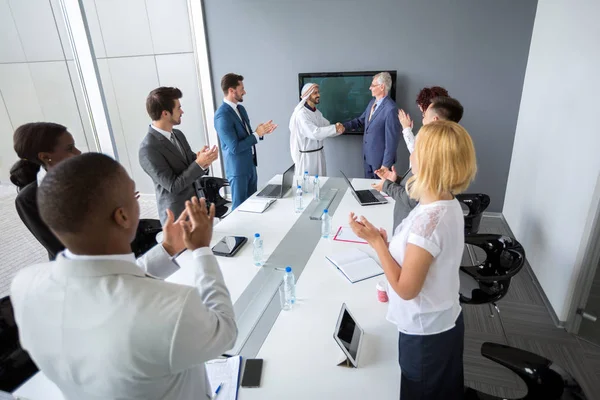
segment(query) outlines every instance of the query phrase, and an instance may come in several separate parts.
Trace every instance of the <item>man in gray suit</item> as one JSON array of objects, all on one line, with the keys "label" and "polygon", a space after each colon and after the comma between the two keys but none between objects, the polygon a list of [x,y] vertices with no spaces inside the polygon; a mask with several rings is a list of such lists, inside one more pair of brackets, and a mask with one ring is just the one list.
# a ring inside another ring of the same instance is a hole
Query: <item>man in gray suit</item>
[{"label": "man in gray suit", "polygon": [[[413,174],[411,170],[407,171],[404,176],[399,178],[396,173],[395,168],[392,166],[391,170],[384,168],[379,169],[375,172],[381,181],[372,185],[372,187],[387,194],[395,200],[393,230],[399,225],[417,205],[418,201],[409,197],[406,187],[407,182]],[[458,123],[461,119],[463,115],[463,108],[459,101],[450,97],[441,96],[433,99],[430,105],[423,114],[423,125],[439,120],[448,120]],[[408,127],[412,128],[413,124],[409,115],[402,110],[398,113],[400,122],[404,129]]]},{"label": "man in gray suit", "polygon": [[[217,261],[210,248],[215,210],[214,204],[208,212],[204,199],[187,201],[184,216],[175,223],[171,214],[164,229],[165,242],[146,253],[144,264],[136,261],[130,247],[139,222],[139,207],[134,183],[120,164],[106,155],[87,153],[64,161],[49,171],[38,189],[38,201],[41,217],[66,248],[54,261],[23,268],[12,281],[11,296],[21,344],[45,376],[57,385],[66,400],[144,399],[181,400],[209,398],[204,363],[230,349],[236,341],[237,330],[232,302]],[[180,249],[180,241],[191,253],[182,267],[193,271],[193,286],[173,284],[148,276],[144,273],[171,267],[170,256]]]},{"label": "man in gray suit", "polygon": [[180,102],[183,93],[178,89],[171,87],[160,87],[150,92],[146,101],[146,109],[152,121],[147,134],[141,144],[139,151],[139,162],[143,170],[153,179],[160,221],[164,225],[167,215],[165,210],[170,209],[175,215],[179,215],[185,208],[185,201],[198,194],[199,188],[199,178],[207,174],[210,164],[218,158],[218,150],[216,146],[211,149],[206,146],[197,153],[193,152],[184,134],[173,127],[180,124],[183,113]]}]

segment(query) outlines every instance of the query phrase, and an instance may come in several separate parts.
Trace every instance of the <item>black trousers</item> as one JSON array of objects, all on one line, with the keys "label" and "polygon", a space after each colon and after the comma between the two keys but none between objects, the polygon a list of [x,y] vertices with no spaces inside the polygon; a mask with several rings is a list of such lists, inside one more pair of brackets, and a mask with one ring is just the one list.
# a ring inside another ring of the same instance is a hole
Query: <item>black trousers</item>
[{"label": "black trousers", "polygon": [[455,327],[442,333],[431,335],[411,335],[399,333],[399,362],[401,370],[401,377],[400,400],[449,400],[462,399],[464,391],[463,361],[464,339],[464,324],[462,311],[457,318]]}]

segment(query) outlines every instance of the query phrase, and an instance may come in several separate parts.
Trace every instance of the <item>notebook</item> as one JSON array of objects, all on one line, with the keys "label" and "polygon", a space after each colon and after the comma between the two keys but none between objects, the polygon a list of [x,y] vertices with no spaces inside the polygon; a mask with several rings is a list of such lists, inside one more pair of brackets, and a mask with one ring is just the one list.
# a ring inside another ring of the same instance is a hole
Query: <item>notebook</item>
[{"label": "notebook", "polygon": [[240,370],[242,356],[234,356],[228,358],[211,360],[205,363],[206,374],[208,385],[208,389],[211,397],[214,395],[216,390],[219,385],[222,385],[217,398],[220,400],[236,400],[238,392]]},{"label": "notebook", "polygon": [[258,213],[262,213],[277,200],[273,198],[250,198],[240,205],[237,209],[244,212]]},{"label": "notebook", "polygon": [[377,262],[367,254],[360,250],[355,248],[354,248],[325,258],[340,270],[351,283],[355,283],[366,279],[383,274],[383,271]]}]

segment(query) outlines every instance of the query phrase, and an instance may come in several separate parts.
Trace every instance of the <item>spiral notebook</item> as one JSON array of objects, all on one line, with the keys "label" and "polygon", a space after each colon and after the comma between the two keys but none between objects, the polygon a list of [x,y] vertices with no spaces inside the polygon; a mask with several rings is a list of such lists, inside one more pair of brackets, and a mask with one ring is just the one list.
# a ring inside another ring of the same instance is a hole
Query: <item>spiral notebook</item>
[{"label": "spiral notebook", "polygon": [[228,358],[211,360],[205,363],[208,395],[212,398],[218,386],[222,385],[218,395],[216,399],[223,400],[236,400],[238,394],[239,380],[242,356],[234,356]]}]

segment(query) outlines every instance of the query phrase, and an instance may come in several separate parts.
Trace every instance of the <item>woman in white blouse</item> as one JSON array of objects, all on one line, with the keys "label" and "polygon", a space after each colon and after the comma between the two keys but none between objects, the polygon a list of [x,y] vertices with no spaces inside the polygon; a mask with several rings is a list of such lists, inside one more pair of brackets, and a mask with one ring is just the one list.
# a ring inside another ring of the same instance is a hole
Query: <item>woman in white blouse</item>
[{"label": "woman in white blouse", "polygon": [[364,218],[350,214],[350,224],[355,234],[367,241],[376,251],[388,281],[389,303],[387,319],[399,328],[399,362],[401,369],[401,385],[400,398],[425,400],[436,399],[460,399],[463,395],[463,364],[464,326],[461,307],[459,303],[459,269],[464,247],[464,222],[462,209],[454,195],[464,191],[473,179],[477,170],[475,152],[472,140],[466,130],[456,123],[448,121],[437,121],[422,127],[417,137],[415,149],[410,158],[414,175],[407,184],[409,197],[419,200],[418,204],[396,229],[389,244],[385,230],[376,228]]}]

